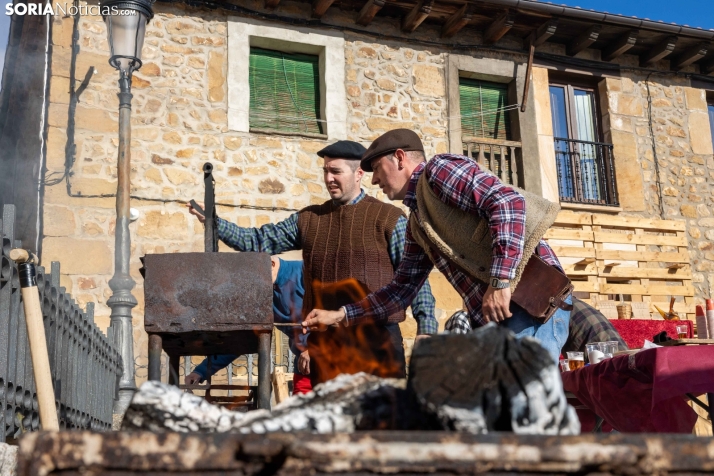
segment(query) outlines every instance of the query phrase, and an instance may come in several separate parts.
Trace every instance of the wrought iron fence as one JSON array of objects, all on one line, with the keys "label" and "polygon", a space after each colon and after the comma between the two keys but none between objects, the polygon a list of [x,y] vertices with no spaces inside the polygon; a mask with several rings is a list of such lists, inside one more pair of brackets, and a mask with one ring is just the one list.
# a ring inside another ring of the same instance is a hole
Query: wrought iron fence
[{"label": "wrought iron fence", "polygon": [[516,141],[470,137],[463,137],[462,142],[465,155],[473,159],[483,168],[500,178],[503,183],[519,186],[518,169],[518,158],[522,146],[521,142]]},{"label": "wrought iron fence", "polygon": [[561,202],[615,206],[619,205],[616,183],[612,144],[566,139],[556,137],[554,141],[558,181]]},{"label": "wrought iron fence", "polygon": [[[93,322],[94,305],[90,303],[84,312],[60,284],[60,264],[52,261],[50,274],[41,266],[37,266],[37,282],[42,310],[59,421],[62,429],[77,429],[110,430],[112,423],[112,409],[122,369],[121,356],[113,343],[112,336],[106,337]],[[2,239],[0,281],[0,406],[0,442],[16,437],[26,431],[37,431],[40,427],[37,398],[19,283],[17,266],[9,257],[10,249],[21,247],[21,243],[14,240],[15,208],[11,205],[4,205],[1,225]]]}]

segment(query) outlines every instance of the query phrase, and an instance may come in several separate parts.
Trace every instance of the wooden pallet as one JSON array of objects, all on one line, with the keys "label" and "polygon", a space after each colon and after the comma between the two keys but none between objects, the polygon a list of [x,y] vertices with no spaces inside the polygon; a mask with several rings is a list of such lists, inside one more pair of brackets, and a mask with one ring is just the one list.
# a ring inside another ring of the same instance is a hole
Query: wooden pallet
[{"label": "wooden pallet", "polygon": [[670,295],[677,298],[674,309],[683,317],[694,320],[694,290],[688,253],[685,222],[676,220],[664,220],[569,212],[561,212],[553,226],[545,236],[573,282],[575,291],[590,296],[586,300],[597,306],[598,302],[619,299],[620,294],[633,303],[633,317],[644,318],[647,311],[652,317],[660,318],[654,305],[668,311]]}]

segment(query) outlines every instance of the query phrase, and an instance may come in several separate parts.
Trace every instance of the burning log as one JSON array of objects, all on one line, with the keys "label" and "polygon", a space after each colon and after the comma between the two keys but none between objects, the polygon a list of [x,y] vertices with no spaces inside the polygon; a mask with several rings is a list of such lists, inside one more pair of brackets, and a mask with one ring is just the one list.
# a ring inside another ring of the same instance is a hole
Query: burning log
[{"label": "burning log", "polygon": [[523,434],[579,434],[580,426],[575,410],[567,404],[559,373],[547,351],[532,338],[516,339],[511,332],[494,324],[468,334],[436,336],[421,342],[414,349],[411,360],[408,392],[419,404],[425,413],[435,415],[444,429],[481,433],[496,431],[510,431]]},{"label": "burning log", "polygon": [[243,433],[264,433],[282,431],[306,431],[318,433],[350,432],[372,429],[405,429],[405,423],[419,421],[421,415],[415,414],[409,415],[407,407],[402,403],[405,399],[404,380],[384,379],[362,373],[353,375],[342,375],[324,384],[319,385],[310,394],[293,396],[274,408],[272,412],[261,410],[245,413],[231,411],[212,405],[199,396],[184,393],[176,387],[156,382],[145,382],[134,397],[124,417],[122,430],[138,430],[190,432],[220,432],[235,431]]},{"label": "burning log", "polygon": [[573,408],[567,405],[559,375],[549,355],[534,339],[517,340],[506,330],[493,325],[470,334],[436,336],[419,343],[412,356],[410,377],[407,385],[401,379],[385,379],[365,374],[343,375],[318,386],[310,394],[293,396],[274,408],[272,412],[262,410],[246,413],[235,412],[209,404],[199,396],[183,393],[178,388],[155,382],[146,382],[135,396],[124,418],[123,430],[227,432],[258,433],[305,431],[317,433],[354,432],[360,430],[446,430],[479,433],[498,431],[539,434],[578,434],[579,423]]}]

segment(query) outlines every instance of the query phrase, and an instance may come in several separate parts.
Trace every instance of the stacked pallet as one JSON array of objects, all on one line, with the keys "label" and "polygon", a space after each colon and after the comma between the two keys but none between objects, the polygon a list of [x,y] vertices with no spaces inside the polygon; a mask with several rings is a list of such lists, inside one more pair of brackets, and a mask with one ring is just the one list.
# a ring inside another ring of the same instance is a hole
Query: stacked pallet
[{"label": "stacked pallet", "polygon": [[620,300],[620,295],[632,304],[635,318],[659,317],[655,305],[665,310],[669,310],[669,300],[672,295],[677,299],[674,308],[682,318],[694,319],[694,294],[685,222],[676,220],[664,220],[614,216],[601,214],[561,212],[556,222],[544,236],[554,250],[572,281],[579,296],[604,311],[613,308],[615,303]]}]

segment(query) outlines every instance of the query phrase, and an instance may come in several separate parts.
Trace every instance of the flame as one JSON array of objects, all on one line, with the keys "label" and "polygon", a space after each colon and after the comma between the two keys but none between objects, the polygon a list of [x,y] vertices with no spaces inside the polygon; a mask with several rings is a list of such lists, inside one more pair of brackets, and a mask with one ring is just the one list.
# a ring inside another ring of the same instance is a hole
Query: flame
[{"label": "flame", "polygon": [[[342,326],[331,328],[324,332],[312,332],[308,340],[308,348],[311,360],[311,376],[313,383],[327,381],[341,374],[351,374],[363,372],[382,377],[393,377],[402,376],[404,371],[403,366],[394,358],[394,349],[389,332],[386,328],[371,321],[367,321],[359,325],[346,328]],[[316,280],[312,282],[315,308],[319,309],[336,310],[343,305],[360,301],[369,293],[367,286],[352,278],[337,282],[324,284]]]}]

